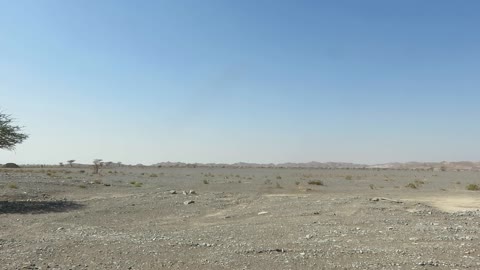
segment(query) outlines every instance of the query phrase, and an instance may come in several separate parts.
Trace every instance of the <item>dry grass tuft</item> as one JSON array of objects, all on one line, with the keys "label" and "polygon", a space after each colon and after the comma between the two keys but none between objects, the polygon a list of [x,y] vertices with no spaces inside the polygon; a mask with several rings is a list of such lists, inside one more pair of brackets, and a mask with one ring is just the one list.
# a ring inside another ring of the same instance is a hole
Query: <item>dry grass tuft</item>
[{"label": "dry grass tuft", "polygon": [[317,185],[322,186],[325,184],[320,180],[312,180],[308,181],[308,184],[311,185]]}]

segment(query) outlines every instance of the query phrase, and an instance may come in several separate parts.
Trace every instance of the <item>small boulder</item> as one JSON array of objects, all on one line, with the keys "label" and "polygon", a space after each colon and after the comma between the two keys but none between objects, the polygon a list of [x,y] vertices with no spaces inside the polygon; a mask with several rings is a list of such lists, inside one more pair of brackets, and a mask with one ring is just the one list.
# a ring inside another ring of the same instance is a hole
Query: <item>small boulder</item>
[{"label": "small boulder", "polygon": [[187,205],[195,203],[193,200],[187,200],[189,201],[185,201],[184,204],[185,205]]}]

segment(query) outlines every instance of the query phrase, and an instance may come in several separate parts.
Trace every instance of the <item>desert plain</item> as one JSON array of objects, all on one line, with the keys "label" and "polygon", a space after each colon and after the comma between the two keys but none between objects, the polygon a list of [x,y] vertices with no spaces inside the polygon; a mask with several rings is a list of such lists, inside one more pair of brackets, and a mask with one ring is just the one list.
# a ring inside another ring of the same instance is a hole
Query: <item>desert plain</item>
[{"label": "desert plain", "polygon": [[0,269],[298,269],[480,269],[480,191],[467,190],[467,185],[480,185],[480,171],[449,171],[370,169],[248,168],[174,168],[142,166],[125,166],[100,169],[100,174],[93,174],[90,167],[57,167],[48,168],[28,167],[17,169],[0,169]]}]

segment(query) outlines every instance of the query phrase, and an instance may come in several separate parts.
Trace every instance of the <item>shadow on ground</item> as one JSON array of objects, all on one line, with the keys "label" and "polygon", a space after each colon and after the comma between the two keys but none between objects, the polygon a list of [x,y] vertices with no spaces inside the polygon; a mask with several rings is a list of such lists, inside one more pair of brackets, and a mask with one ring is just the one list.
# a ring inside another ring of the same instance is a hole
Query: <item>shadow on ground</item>
[{"label": "shadow on ground", "polygon": [[84,205],[69,201],[60,200],[58,201],[0,201],[0,214],[38,214],[56,212],[64,212],[81,209]]}]

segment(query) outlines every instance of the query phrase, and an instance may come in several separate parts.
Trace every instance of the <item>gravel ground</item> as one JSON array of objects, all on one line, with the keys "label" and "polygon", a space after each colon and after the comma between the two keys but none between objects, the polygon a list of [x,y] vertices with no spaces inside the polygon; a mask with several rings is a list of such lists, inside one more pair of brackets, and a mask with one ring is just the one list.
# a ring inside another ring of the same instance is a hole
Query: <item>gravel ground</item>
[{"label": "gravel ground", "polygon": [[0,269],[295,269],[480,269],[480,191],[466,191],[467,184],[480,184],[480,172],[442,172],[395,170],[276,169],[169,168],[135,167],[104,168],[99,175],[92,175],[90,169],[64,168],[43,169],[4,169],[0,171]]}]

